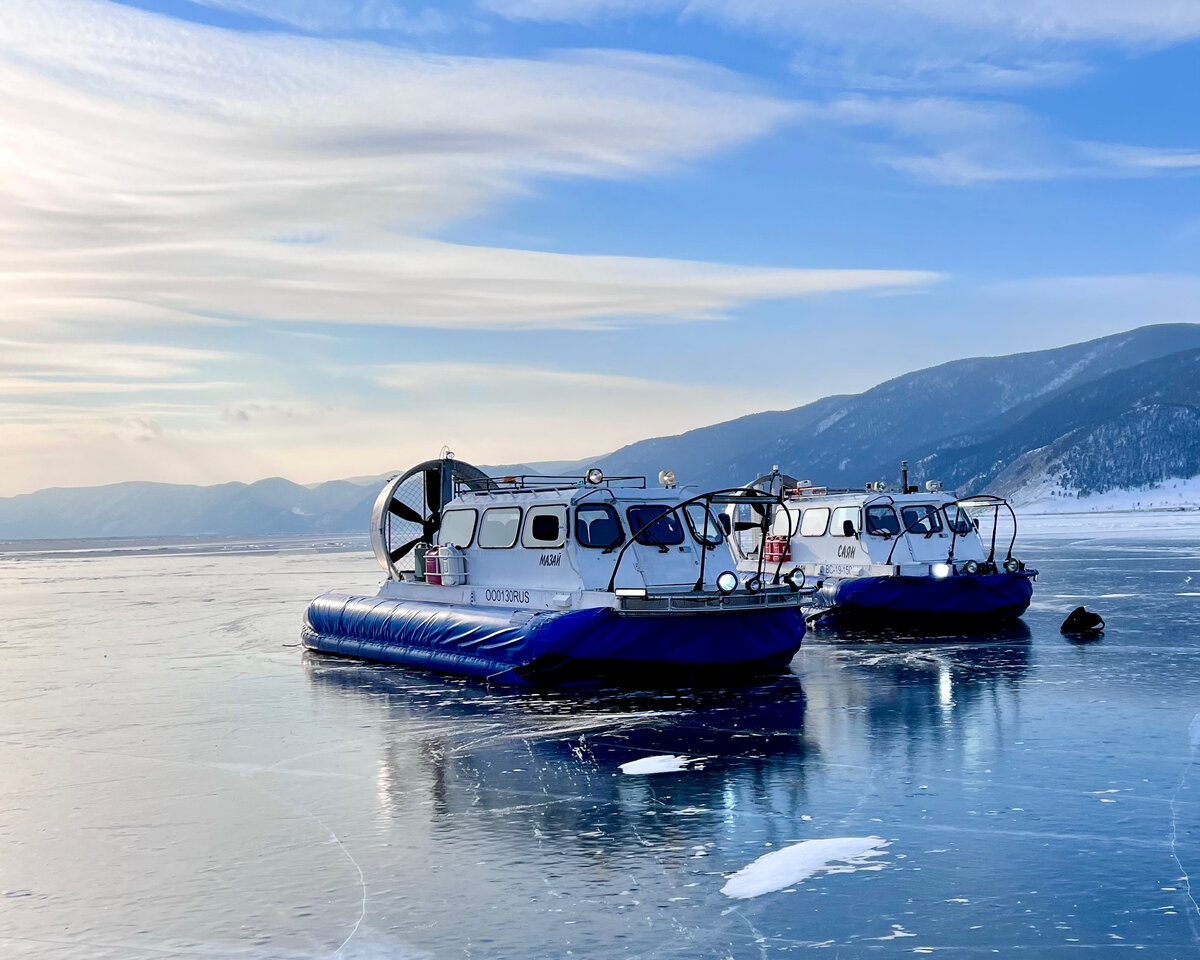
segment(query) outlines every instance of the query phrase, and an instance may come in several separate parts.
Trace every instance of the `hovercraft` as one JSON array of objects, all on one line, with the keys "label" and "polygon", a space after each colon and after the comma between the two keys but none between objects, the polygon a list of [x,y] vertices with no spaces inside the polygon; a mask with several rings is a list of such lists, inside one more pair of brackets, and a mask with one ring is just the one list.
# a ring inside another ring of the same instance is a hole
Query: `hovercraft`
[{"label": "hovercraft", "polygon": [[926,481],[923,490],[908,482],[907,462],[901,462],[901,484],[894,491],[882,480],[856,490],[827,488],[780,473],[777,467],[743,489],[778,495],[781,502],[773,511],[765,538],[759,503],[727,506],[727,522],[735,532],[730,542],[742,570],[754,569],[760,562],[776,564],[817,588],[804,603],[808,623],[867,622],[875,625],[985,628],[1021,617],[1028,607],[1037,573],[1014,556],[1018,517],[1004,498],[984,494],[958,498],[944,491],[938,481]]},{"label": "hovercraft", "polygon": [[385,485],[374,506],[371,529],[373,551],[388,576],[375,597],[328,593],[310,602],[302,633],[305,646],[317,651],[460,674],[497,684],[554,685],[612,679],[641,683],[783,670],[797,652],[805,630],[801,584],[764,561],[738,569],[720,511],[734,501],[756,505],[765,525],[783,499],[765,491],[723,490],[694,495],[676,487],[671,471],[660,473],[660,487],[651,487],[644,477],[607,477],[595,467],[582,477],[525,475],[494,478],[450,455],[415,466]]}]

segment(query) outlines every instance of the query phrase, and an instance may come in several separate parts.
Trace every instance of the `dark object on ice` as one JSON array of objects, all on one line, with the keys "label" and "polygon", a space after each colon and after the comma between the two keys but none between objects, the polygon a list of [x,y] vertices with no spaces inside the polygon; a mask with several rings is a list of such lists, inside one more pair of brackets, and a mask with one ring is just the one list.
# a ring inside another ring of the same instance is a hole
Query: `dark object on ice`
[{"label": "dark object on ice", "polygon": [[1099,614],[1089,611],[1082,607],[1078,607],[1065,619],[1061,626],[1060,631],[1065,634],[1069,633],[1076,634],[1096,634],[1102,632],[1105,627],[1105,621]]}]

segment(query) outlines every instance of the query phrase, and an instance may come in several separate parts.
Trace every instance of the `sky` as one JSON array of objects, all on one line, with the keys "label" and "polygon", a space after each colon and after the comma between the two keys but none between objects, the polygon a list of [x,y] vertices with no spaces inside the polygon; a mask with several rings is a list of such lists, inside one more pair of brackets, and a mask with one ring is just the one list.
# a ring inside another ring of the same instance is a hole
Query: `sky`
[{"label": "sky", "polygon": [[300,482],[384,473],[436,455],[444,444],[474,464],[591,457],[639,439],[863,389],[896,375],[958,358],[1048,348],[1158,322],[1200,322],[1200,2],[1180,0],[464,0],[441,4],[369,0],[2,0],[0,25],[0,495],[136,479],[203,484],[281,475]]}]

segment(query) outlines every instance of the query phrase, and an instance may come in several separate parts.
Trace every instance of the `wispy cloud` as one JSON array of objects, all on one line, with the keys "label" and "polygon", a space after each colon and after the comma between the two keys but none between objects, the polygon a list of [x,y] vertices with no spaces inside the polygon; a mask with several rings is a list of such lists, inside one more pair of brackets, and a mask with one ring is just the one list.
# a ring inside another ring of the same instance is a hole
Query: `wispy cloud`
[{"label": "wispy cloud", "polygon": [[457,19],[432,6],[395,2],[391,0],[194,0],[199,4],[241,14],[246,14],[311,32],[364,30],[389,31],[422,36],[449,32],[459,26]]},{"label": "wispy cloud", "polygon": [[1127,49],[1159,47],[1200,37],[1200,6],[1185,0],[1012,0],[974,3],[946,0],[643,0],[479,0],[482,8],[509,18],[591,24],[604,19],[667,14],[690,20],[706,20],[734,30],[759,35],[796,48],[796,70],[811,81],[861,88],[993,89],[1065,82],[1085,72],[1086,48],[1093,45]]},{"label": "wispy cloud", "polygon": [[618,177],[657,170],[750,139],[796,117],[803,107],[755,91],[726,71],[686,59],[593,51],[539,61],[423,55],[367,43],[219,30],[89,0],[12,0],[0,9],[0,122],[1,226],[9,242],[0,256],[0,298],[23,321],[234,322],[259,319],[439,326],[567,326],[641,318],[708,318],[756,299],[930,282],[932,274],[918,272],[769,270],[664,260],[576,256],[464,246],[422,239],[420,234],[530,189],[536,177]]}]

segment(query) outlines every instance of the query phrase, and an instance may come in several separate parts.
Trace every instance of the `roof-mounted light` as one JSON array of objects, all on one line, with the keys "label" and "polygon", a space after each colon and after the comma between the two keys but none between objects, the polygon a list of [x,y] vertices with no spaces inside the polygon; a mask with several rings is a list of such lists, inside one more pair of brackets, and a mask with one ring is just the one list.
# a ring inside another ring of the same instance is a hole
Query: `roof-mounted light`
[{"label": "roof-mounted light", "polygon": [[593,485],[599,485],[604,479],[604,475],[602,470],[596,466],[586,471],[585,478],[587,483]]},{"label": "roof-mounted light", "polygon": [[665,469],[660,471],[658,475],[658,481],[664,488],[671,489],[676,486],[676,477],[674,471],[669,469]]},{"label": "roof-mounted light", "polygon": [[942,482],[938,480],[929,480],[925,482],[925,490],[929,493],[936,493],[942,491]]}]

